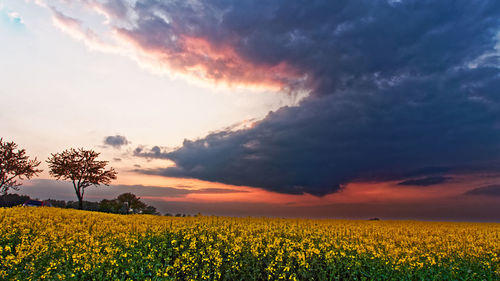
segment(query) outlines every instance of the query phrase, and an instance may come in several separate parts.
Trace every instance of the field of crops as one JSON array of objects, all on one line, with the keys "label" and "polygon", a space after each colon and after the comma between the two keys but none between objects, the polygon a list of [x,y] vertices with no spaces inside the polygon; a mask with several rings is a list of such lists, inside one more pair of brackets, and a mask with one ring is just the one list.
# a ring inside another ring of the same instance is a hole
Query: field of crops
[{"label": "field of crops", "polygon": [[295,219],[200,217],[175,218],[144,215],[116,215],[65,209],[16,207],[12,208],[0,208],[0,280],[7,280],[500,280],[500,224],[450,223],[384,221],[299,220]]}]

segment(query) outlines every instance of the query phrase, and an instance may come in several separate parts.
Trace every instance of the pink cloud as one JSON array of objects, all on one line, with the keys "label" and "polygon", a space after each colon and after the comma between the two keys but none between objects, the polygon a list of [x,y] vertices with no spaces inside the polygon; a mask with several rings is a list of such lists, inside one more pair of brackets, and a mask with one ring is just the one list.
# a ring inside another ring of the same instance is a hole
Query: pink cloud
[{"label": "pink cloud", "polygon": [[[151,42],[151,34],[145,34],[131,31],[124,29],[116,29],[117,36],[144,54],[156,60],[165,67],[175,72],[188,75],[205,81],[209,81],[218,84],[224,84],[230,86],[240,85],[252,87],[263,87],[276,90],[285,90],[290,85],[289,80],[297,80],[304,79],[303,75],[285,62],[274,65],[270,65],[258,64],[244,59],[235,51],[234,47],[227,43],[223,43],[215,45],[203,37],[193,37],[186,35],[181,35],[175,38],[172,44],[161,45],[156,42]],[[162,40],[160,33],[152,40]]]},{"label": "pink cloud", "polygon": [[174,23],[168,28],[151,28],[151,30],[143,30],[134,28],[134,21],[130,19],[128,9],[123,3],[117,4],[113,1],[105,5],[96,1],[86,0],[74,2],[71,6],[80,4],[83,11],[90,11],[105,18],[99,30],[88,27],[83,16],[79,18],[69,16],[56,7],[49,7],[53,15],[52,19],[55,26],[73,38],[82,42],[91,49],[109,53],[124,55],[134,60],[141,66],[159,74],[168,74],[194,78],[199,81],[230,87],[238,86],[295,92],[292,85],[297,85],[308,77],[284,61],[271,64],[267,63],[251,61],[237,52],[234,45],[243,39],[229,36],[218,42],[212,40],[202,35],[190,34],[181,23]]}]

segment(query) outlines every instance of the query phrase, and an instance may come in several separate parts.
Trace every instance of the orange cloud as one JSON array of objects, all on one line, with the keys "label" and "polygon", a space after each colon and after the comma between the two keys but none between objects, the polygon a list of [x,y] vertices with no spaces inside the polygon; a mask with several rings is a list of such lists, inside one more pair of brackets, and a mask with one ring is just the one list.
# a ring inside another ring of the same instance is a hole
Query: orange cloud
[{"label": "orange cloud", "polygon": [[[151,44],[141,35],[125,29],[116,29],[115,32],[118,38],[140,51],[144,57],[148,57],[158,64],[175,72],[194,77],[201,80],[229,86],[241,86],[253,88],[264,88],[274,90],[283,90],[287,91],[294,90],[289,88],[290,81],[298,81],[307,78],[285,62],[274,65],[259,64],[246,60],[235,51],[234,47],[227,43],[214,44],[204,38],[183,35],[169,40],[173,41],[172,46],[160,45],[156,42]],[[161,37],[154,39],[161,41]]]},{"label": "orange cloud", "polygon": [[196,37],[178,32],[158,32],[158,34],[143,33],[114,25],[119,19],[111,15],[109,10],[100,3],[93,1],[83,1],[82,6],[104,17],[102,28],[98,30],[87,27],[84,21],[67,15],[53,7],[50,7],[53,22],[56,27],[73,38],[83,42],[89,49],[126,56],[135,61],[142,67],[147,69],[156,74],[166,74],[188,78],[194,78],[198,81],[229,87],[241,87],[255,89],[265,89],[275,91],[284,91],[296,94],[301,94],[308,92],[299,87],[308,77],[286,62],[271,64],[252,61],[243,57],[234,47],[240,38],[225,39],[220,42],[214,42],[202,37]]}]

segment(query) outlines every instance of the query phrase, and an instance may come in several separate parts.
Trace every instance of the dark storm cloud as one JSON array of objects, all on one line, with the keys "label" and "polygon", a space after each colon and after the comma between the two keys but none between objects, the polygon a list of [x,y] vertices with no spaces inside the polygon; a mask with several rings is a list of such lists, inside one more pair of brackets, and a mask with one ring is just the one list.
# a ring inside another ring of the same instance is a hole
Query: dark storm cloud
[{"label": "dark storm cloud", "polygon": [[105,145],[109,145],[115,148],[122,148],[120,147],[129,144],[129,142],[124,136],[118,135],[114,135],[116,136],[109,136],[105,137],[104,141]]},{"label": "dark storm cloud", "polygon": [[467,195],[476,195],[489,196],[500,197],[500,185],[491,185],[487,186],[484,186],[473,189],[468,191],[463,194]]},{"label": "dark storm cloud", "polygon": [[[374,83],[392,85],[407,76],[437,74],[447,70],[452,66],[461,66],[492,50],[494,44],[493,39],[497,31],[499,5],[497,1],[404,1],[397,3],[382,0],[358,1],[341,0],[337,1],[256,1],[252,0],[232,1],[149,1],[137,1],[133,8],[139,17],[133,29],[120,30],[141,47],[173,57],[178,53],[187,54],[182,37],[200,38],[210,43],[213,48],[229,44],[241,58],[255,65],[275,66],[284,62],[291,65],[309,78],[307,85],[315,94],[330,94],[357,84],[374,87]],[[237,62],[200,60],[196,62],[186,61],[178,62],[188,65],[202,65],[214,67]],[[231,78],[235,74],[219,73],[222,77]],[[219,71],[232,70],[220,66]],[[496,55],[488,58],[495,61]]]},{"label": "dark storm cloud", "polygon": [[[498,161],[500,137],[498,119],[500,115],[499,98],[496,92],[500,82],[495,69],[476,69],[451,73],[449,77],[432,79],[408,78],[405,82],[387,89],[364,92],[353,91],[343,94],[309,98],[296,107],[286,107],[270,114],[251,129],[234,132],[220,132],[195,141],[185,141],[180,149],[161,155],[175,161],[177,167],[148,172],[175,177],[192,177],[231,184],[257,186],[280,192],[293,193],[307,192],[320,195],[336,191],[342,184],[361,178],[401,178],[405,175],[418,174],[427,167],[440,166],[462,171],[482,169],[498,171],[499,165]],[[481,95],[481,99],[471,98]],[[483,71],[492,73],[487,76]]]},{"label": "dark storm cloud", "polygon": [[102,5],[105,10],[111,13],[111,15],[116,17],[123,18],[127,17],[129,11],[128,10],[127,5],[123,2],[119,0],[107,0]]},{"label": "dark storm cloud", "polygon": [[[500,170],[500,75],[496,36],[500,29],[500,1],[416,1],[288,1],[157,1],[137,1],[133,9],[140,16],[133,28],[121,31],[138,45],[169,57],[177,51],[184,52],[182,44],[176,38],[182,35],[201,38],[215,48],[222,45],[231,46],[239,58],[253,65],[271,67],[284,63],[302,74],[303,79],[282,80],[291,88],[307,89],[312,93],[297,106],[285,107],[270,113],[253,127],[245,130],[216,132],[198,140],[186,140],[180,148],[170,152],[157,149],[136,152],[137,156],[172,159],[176,167],[141,172],[176,177],[190,177],[230,184],[255,186],[283,193],[307,193],[322,195],[336,191],[350,181],[366,178],[400,179],[434,167],[444,167],[449,171]],[[228,68],[220,67],[221,77],[237,80],[237,76],[221,73]],[[221,59],[220,64],[231,64]],[[211,60],[205,66],[214,65]]]},{"label": "dark storm cloud", "polygon": [[158,146],[154,146],[150,149],[140,146],[134,150],[133,155],[139,157],[147,158],[160,159],[168,159],[168,156],[166,152],[162,151],[162,149]]},{"label": "dark storm cloud", "polygon": [[248,191],[242,190],[233,189],[215,188],[202,188],[204,189],[194,190],[190,190],[190,193],[205,194],[218,194],[237,193],[248,193]]},{"label": "dark storm cloud", "polygon": [[403,181],[398,183],[398,185],[415,186],[427,186],[441,184],[446,182],[450,180],[451,179],[450,177],[438,176],[430,176],[428,177],[421,178],[415,179],[411,179]]}]

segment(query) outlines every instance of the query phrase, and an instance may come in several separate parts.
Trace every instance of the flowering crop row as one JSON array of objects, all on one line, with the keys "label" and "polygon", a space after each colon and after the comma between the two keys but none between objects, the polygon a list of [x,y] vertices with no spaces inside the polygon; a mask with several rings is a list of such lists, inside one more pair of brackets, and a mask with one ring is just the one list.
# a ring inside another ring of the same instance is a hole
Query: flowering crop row
[{"label": "flowering crop row", "polygon": [[425,222],[317,220],[209,217],[204,216],[183,218],[142,215],[117,215],[65,209],[16,207],[0,210],[0,280],[7,280],[500,280],[500,224],[490,223],[447,223]]}]

